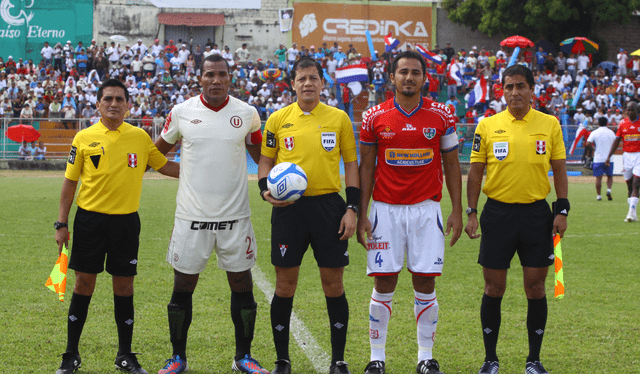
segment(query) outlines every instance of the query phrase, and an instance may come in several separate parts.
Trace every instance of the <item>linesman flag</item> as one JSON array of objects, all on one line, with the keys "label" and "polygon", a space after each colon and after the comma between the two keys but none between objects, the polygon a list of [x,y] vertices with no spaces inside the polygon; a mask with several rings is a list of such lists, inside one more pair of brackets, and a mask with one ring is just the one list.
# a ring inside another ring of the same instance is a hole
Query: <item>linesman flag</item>
[{"label": "linesman flag", "polygon": [[564,297],[565,287],[564,289],[563,270],[562,252],[561,245],[561,239],[559,234],[554,235],[554,251],[555,283],[554,294],[555,298],[561,299]]},{"label": "linesman flag", "polygon": [[66,278],[68,262],[68,249],[66,245],[64,245],[59,257],[50,275],[45,284],[46,287],[57,293],[60,301],[64,301],[64,297],[66,286]]}]

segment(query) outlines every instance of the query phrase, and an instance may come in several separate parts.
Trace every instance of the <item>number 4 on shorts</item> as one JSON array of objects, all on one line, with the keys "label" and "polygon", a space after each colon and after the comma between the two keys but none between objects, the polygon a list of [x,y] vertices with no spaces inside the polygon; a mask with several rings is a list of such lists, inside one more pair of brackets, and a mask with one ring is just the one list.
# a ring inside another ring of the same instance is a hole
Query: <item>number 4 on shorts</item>
[{"label": "number 4 on shorts", "polygon": [[378,252],[376,255],[375,260],[374,262],[380,266],[378,267],[382,267],[383,260],[381,254],[381,252]]}]

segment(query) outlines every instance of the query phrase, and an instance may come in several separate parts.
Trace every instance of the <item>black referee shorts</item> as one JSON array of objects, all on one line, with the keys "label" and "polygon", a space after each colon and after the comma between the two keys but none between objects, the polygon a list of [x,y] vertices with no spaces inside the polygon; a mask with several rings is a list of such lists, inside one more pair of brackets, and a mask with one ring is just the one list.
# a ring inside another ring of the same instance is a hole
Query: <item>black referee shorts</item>
[{"label": "black referee shorts", "polygon": [[133,276],[137,274],[137,259],[139,244],[140,222],[137,212],[124,215],[112,215],[94,212],[78,208],[73,225],[73,242],[69,268],[82,272],[93,274],[101,273],[105,268],[105,256],[106,258],[106,270],[109,274],[117,276]]},{"label": "black referee shorts", "polygon": [[342,197],[337,193],[315,196],[303,196],[293,204],[285,207],[273,208],[272,213],[271,259],[274,266],[283,267],[295,267],[300,265],[304,255],[310,244],[313,250],[316,261],[319,267],[336,268],[348,265],[349,259],[347,250],[348,240],[340,241],[341,234],[338,234],[340,223],[346,211],[346,204]]},{"label": "black referee shorts", "polygon": [[515,253],[517,252],[523,267],[547,267],[553,264],[553,239],[552,235],[553,223],[553,215],[546,200],[541,200],[528,204],[507,204],[489,198],[484,206],[480,219],[481,233],[481,242],[478,263],[487,268],[496,269],[508,269]]}]

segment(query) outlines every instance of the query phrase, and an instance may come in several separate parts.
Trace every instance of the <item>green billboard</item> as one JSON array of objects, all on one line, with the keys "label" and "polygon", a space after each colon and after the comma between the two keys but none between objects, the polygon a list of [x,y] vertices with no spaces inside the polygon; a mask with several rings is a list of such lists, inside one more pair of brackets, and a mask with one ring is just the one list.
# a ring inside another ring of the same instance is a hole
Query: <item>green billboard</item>
[{"label": "green billboard", "polygon": [[16,62],[19,58],[32,59],[37,64],[41,58],[40,51],[47,40],[52,47],[58,42],[64,45],[68,39],[75,46],[79,40],[88,45],[92,39],[93,19],[93,0],[1,0],[0,5],[0,55],[6,61],[8,56],[12,55]]}]

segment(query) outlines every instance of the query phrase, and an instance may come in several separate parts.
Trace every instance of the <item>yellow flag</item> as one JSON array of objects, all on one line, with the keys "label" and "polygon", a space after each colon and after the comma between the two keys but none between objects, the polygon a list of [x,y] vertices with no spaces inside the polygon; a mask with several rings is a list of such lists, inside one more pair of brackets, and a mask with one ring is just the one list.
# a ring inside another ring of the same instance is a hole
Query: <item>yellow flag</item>
[{"label": "yellow flag", "polygon": [[554,251],[555,279],[555,283],[554,294],[555,298],[562,299],[564,296],[565,290],[563,276],[563,265],[561,243],[561,239],[559,234],[556,234],[554,238]]},{"label": "yellow flag", "polygon": [[60,301],[64,301],[64,297],[66,286],[66,278],[68,262],[68,249],[65,244],[50,275],[45,284],[45,286],[58,294]]}]

